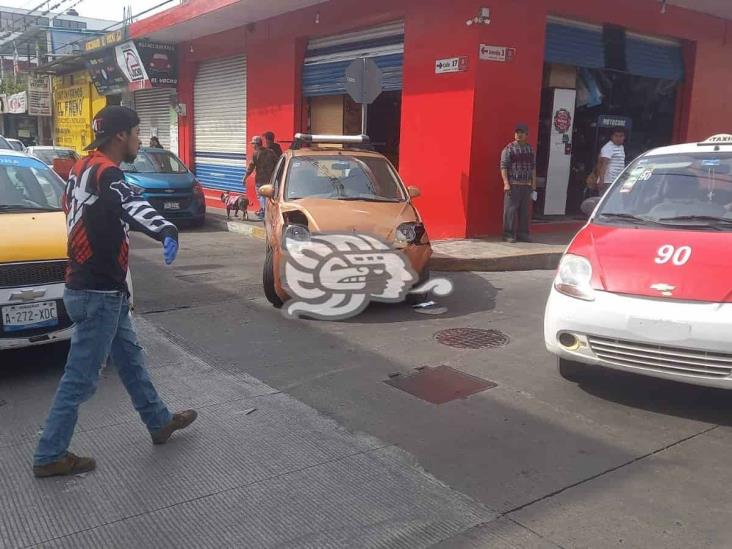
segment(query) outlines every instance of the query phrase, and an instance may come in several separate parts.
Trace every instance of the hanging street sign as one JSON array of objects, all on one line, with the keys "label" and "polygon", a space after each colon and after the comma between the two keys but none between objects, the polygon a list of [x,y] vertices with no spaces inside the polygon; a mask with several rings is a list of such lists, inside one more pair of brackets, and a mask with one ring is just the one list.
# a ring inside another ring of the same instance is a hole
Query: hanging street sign
[{"label": "hanging street sign", "polygon": [[360,58],[352,62],[346,70],[345,77],[345,88],[348,93],[355,102],[361,104],[369,104],[373,103],[383,90],[383,74],[381,70],[372,59],[366,58]]}]

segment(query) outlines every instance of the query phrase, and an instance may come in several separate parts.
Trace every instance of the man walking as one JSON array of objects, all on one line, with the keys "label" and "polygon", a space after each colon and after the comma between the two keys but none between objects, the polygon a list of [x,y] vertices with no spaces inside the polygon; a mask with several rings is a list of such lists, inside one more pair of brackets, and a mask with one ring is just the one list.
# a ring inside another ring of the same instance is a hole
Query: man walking
[{"label": "man walking", "polygon": [[505,195],[504,204],[504,240],[513,243],[517,241],[532,242],[529,233],[529,212],[531,200],[536,188],[536,164],[534,150],[527,141],[529,127],[525,124],[517,124],[515,130],[515,140],[504,148],[502,152],[500,166]]},{"label": "man walking", "polygon": [[609,187],[622,172],[625,168],[625,151],[624,144],[626,137],[625,128],[616,128],[613,132],[609,141],[602,147],[597,171],[598,175],[598,189],[601,197]]},{"label": "man walking", "polygon": [[162,243],[165,263],[170,264],[175,260],[178,248],[178,231],[128,186],[119,167],[122,162],[133,163],[140,147],[138,116],[133,110],[118,106],[110,106],[101,110],[94,119],[95,141],[86,148],[92,153],[78,161],[71,172],[64,199],[64,208],[67,218],[69,267],[67,271],[64,305],[75,326],[64,374],[60,382],[34,456],[33,473],[38,477],[79,474],[93,470],[96,464],[93,458],[76,456],[68,451],[78,417],[78,407],[95,393],[101,367],[110,355],[135,408],[149,431],[154,444],[164,444],[175,431],[189,426],[198,415],[192,410],[171,414],[156,392],[144,364],[144,357],[130,316],[126,281],[129,246],[128,229],[132,226]]},{"label": "man walking", "polygon": [[274,133],[270,131],[266,131],[262,136],[264,143],[265,147],[272,150],[275,154],[278,159],[283,155],[283,151],[279,143],[276,142]]},{"label": "man walking", "polygon": [[244,178],[244,185],[246,189],[246,180],[252,173],[256,172],[255,177],[255,185],[260,205],[257,215],[261,219],[264,217],[266,198],[259,194],[259,190],[262,185],[269,184],[273,174],[279,157],[270,149],[263,146],[262,137],[256,136],[251,140],[255,151]]}]

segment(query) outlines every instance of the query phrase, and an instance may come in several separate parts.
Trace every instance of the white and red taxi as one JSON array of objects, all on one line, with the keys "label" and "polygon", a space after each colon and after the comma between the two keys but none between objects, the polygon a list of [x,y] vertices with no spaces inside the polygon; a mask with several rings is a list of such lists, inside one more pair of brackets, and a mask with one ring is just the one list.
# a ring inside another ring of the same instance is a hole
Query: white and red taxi
[{"label": "white and red taxi", "polygon": [[629,165],[603,197],[583,205],[583,211],[594,210],[587,225],[577,234],[561,261],[545,312],[545,340],[548,350],[558,356],[560,373],[566,378],[577,381],[589,364],[699,385],[732,389],[732,135],[716,135],[703,142],[660,148],[645,153]]}]

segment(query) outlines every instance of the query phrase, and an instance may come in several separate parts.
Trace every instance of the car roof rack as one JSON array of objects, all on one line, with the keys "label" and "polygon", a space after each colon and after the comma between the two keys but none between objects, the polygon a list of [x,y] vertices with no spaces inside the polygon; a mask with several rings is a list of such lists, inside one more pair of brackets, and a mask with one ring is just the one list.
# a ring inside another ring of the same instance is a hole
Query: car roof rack
[{"label": "car roof rack", "polygon": [[374,147],[371,143],[369,136],[363,134],[359,135],[339,135],[295,133],[291,149],[297,150],[314,145],[341,145],[345,148],[350,149],[374,151]]}]

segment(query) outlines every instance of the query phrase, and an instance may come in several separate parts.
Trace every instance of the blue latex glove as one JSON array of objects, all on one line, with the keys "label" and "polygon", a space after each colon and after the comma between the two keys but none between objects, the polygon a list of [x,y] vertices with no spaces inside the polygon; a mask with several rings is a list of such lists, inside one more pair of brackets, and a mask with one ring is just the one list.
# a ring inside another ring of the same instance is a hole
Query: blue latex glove
[{"label": "blue latex glove", "polygon": [[164,249],[164,257],[166,265],[170,265],[175,261],[178,251],[178,242],[171,237],[165,237],[163,245]]}]

